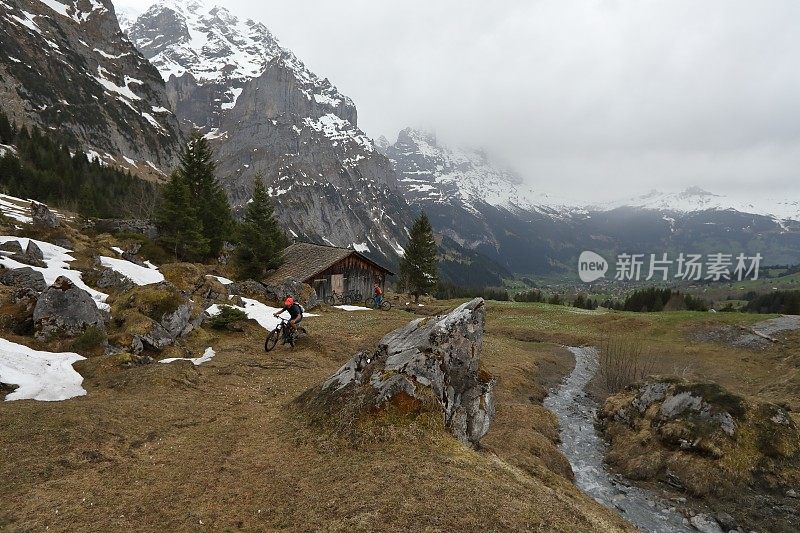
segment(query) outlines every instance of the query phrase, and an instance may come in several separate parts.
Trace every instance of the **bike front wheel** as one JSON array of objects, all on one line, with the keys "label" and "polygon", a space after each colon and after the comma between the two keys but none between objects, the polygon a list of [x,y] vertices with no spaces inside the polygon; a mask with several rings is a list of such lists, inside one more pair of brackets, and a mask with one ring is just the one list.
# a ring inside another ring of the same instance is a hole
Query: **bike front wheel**
[{"label": "bike front wheel", "polygon": [[269,334],[265,342],[265,351],[269,352],[274,349],[278,342],[281,334],[280,328],[278,327],[269,333]]},{"label": "bike front wheel", "polygon": [[392,308],[392,304],[388,301],[387,300],[383,300],[381,304],[381,308],[382,310],[387,311],[391,309]]},{"label": "bike front wheel", "polygon": [[327,305],[332,306],[335,304],[335,300],[334,296],[327,296],[324,301]]}]

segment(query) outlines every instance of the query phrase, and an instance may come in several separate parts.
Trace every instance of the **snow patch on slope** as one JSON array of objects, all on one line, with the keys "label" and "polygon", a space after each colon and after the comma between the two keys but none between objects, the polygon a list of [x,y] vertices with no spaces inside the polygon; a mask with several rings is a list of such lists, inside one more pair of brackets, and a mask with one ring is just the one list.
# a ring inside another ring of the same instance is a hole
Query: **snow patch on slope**
[{"label": "snow patch on slope", "polygon": [[0,338],[0,382],[19,386],[16,390],[6,396],[5,401],[29,399],[43,401],[59,401],[87,394],[82,385],[83,378],[72,366],[75,362],[86,359],[75,352],[55,353],[34,350],[25,346]]},{"label": "snow patch on slope", "polygon": [[10,269],[23,268],[27,267],[42,273],[46,283],[51,286],[60,275],[69,279],[78,287],[88,292],[99,309],[110,310],[110,306],[105,303],[108,295],[91,288],[83,282],[81,272],[77,270],[70,270],[69,263],[75,259],[69,254],[70,250],[50,243],[21,237],[9,236],[0,236],[0,244],[10,241],[17,241],[23,249],[26,249],[29,241],[33,241],[42,251],[46,267],[38,267],[29,265],[16,261],[5,255],[0,254],[0,264]]},{"label": "snow patch on slope", "polygon": [[171,358],[163,359],[158,362],[163,363],[170,363],[176,361],[188,361],[192,362],[195,366],[199,366],[204,363],[210,361],[216,354],[214,350],[210,347],[208,347],[202,356],[195,358]]},{"label": "snow patch on slope", "polygon": [[159,283],[165,280],[164,276],[156,269],[141,266],[123,259],[112,258],[104,256],[100,256],[100,260],[102,265],[113,270],[140,286]]}]

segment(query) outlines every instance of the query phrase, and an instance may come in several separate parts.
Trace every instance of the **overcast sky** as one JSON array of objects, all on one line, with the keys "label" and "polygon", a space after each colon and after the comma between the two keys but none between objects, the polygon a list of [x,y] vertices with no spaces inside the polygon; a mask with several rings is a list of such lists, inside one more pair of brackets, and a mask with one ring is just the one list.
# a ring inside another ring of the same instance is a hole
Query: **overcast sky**
[{"label": "overcast sky", "polygon": [[[443,141],[484,147],[516,168],[530,184],[543,191],[583,200],[629,196],[655,188],[669,191],[696,184],[714,192],[744,196],[755,193],[800,199],[800,3],[796,0],[547,0],[502,0],[407,0],[400,2],[365,0],[280,0],[206,0],[265,23],[282,44],[295,52],[314,72],[329,79],[357,103],[360,127],[375,138],[383,134],[393,142],[399,129],[410,126],[434,129]],[[151,0],[118,0],[122,4],[148,6]]]}]

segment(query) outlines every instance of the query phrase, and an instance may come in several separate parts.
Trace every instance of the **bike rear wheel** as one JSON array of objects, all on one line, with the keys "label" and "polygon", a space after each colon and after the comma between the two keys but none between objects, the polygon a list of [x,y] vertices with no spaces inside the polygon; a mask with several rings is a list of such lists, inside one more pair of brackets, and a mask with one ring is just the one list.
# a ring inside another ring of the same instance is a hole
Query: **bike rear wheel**
[{"label": "bike rear wheel", "polygon": [[270,332],[265,342],[265,351],[269,352],[270,351],[275,348],[280,338],[281,334],[280,328],[276,327],[273,331]]},{"label": "bike rear wheel", "polygon": [[365,307],[373,308],[375,304],[374,299],[375,298],[369,298],[369,297],[365,299],[364,303]]},{"label": "bike rear wheel", "polygon": [[335,304],[335,300],[334,296],[327,296],[324,301],[327,305],[332,306]]}]

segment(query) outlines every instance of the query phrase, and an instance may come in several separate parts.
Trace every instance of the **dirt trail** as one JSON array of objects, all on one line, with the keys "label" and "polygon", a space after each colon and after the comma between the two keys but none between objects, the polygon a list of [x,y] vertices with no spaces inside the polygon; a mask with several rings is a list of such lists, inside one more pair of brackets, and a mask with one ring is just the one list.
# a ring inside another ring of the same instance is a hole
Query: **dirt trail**
[{"label": "dirt trail", "polygon": [[776,335],[782,333],[798,330],[800,329],[800,316],[796,315],[783,315],[776,318],[763,321],[755,324],[751,328],[746,328],[744,333],[734,340],[733,344],[739,346],[752,347],[763,346],[770,342],[777,342]]}]

